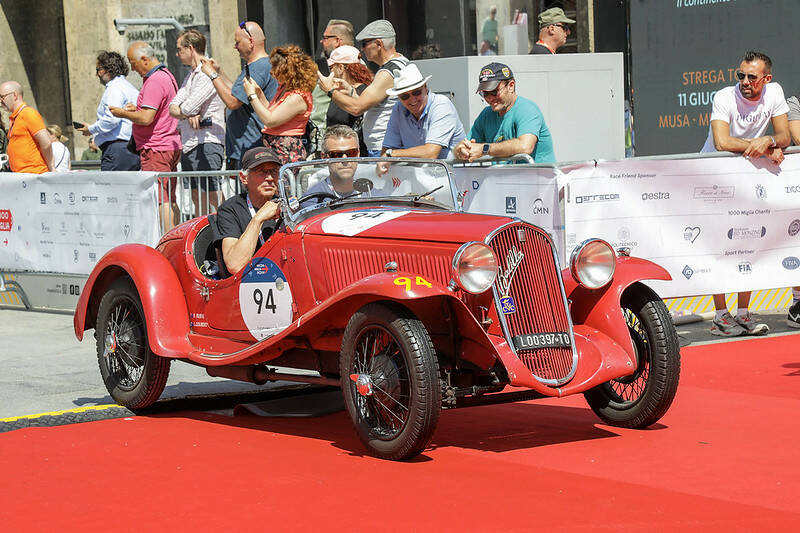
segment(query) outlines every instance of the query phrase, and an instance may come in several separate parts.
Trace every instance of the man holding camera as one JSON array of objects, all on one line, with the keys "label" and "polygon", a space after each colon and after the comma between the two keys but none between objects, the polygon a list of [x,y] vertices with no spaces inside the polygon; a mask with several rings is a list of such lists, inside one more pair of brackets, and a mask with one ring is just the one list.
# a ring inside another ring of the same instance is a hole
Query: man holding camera
[{"label": "man holding camera", "polygon": [[[168,107],[170,115],[178,119],[182,144],[181,167],[184,171],[221,170],[224,157],[225,107],[209,77],[202,73],[200,58],[204,56],[206,48],[206,37],[196,30],[191,29],[181,33],[177,39],[176,54],[182,63],[192,69]],[[215,177],[185,178],[191,182],[192,196],[196,215],[207,214],[207,207],[213,206],[215,210],[220,203],[219,180]],[[199,193],[198,184],[203,191],[202,197]]]}]

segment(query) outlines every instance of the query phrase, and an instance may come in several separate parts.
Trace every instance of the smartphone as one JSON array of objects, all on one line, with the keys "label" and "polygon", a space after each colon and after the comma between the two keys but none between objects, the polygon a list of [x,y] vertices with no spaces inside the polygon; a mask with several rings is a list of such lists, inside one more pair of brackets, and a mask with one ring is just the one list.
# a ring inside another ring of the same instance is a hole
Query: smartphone
[{"label": "smartphone", "polygon": [[245,74],[247,78],[251,78],[249,66],[250,65],[246,63],[245,66]]},{"label": "smartphone", "polygon": [[84,124],[79,122],[73,121],[72,124],[75,129],[81,129],[85,127],[85,125]]},{"label": "smartphone", "polygon": [[212,121],[211,117],[207,117],[199,121],[199,127],[203,128],[212,126]]}]

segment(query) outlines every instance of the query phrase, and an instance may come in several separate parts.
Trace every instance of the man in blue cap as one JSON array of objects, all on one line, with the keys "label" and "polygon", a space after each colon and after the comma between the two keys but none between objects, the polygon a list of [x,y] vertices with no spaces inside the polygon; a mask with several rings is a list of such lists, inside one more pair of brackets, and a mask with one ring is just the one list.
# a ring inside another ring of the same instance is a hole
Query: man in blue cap
[{"label": "man in blue cap", "polygon": [[534,102],[516,94],[515,80],[511,69],[505,64],[493,62],[482,68],[479,77],[478,92],[488,104],[474,121],[468,137],[459,143],[454,150],[455,158],[472,161],[482,156],[507,157],[517,154],[530,154],[536,163],[551,163],[556,162],[551,135],[540,109]]}]

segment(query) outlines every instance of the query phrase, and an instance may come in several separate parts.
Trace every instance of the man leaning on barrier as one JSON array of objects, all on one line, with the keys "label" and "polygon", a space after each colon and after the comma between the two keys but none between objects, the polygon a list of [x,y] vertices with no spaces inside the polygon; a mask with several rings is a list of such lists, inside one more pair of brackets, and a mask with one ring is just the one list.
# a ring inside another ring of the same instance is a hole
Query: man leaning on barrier
[{"label": "man leaning on barrier", "polygon": [[218,210],[216,222],[216,240],[220,241],[224,263],[230,273],[235,274],[247,265],[260,245],[264,244],[274,231],[275,223],[280,214],[279,204],[272,199],[276,196],[280,164],[279,159],[270,148],[262,146],[250,149],[242,155],[239,177],[246,190],[242,193],[232,197],[221,204]]},{"label": "man leaning on barrier", "polygon": [[[790,144],[788,117],[788,109],[781,86],[776,83],[770,83],[772,79],[770,58],[763,53],[748,51],[735,73],[739,83],[719,90],[714,95],[708,136],[701,152],[725,151],[742,153],[747,159],[765,156],[778,165],[784,160],[782,149]],[[724,294],[713,295],[716,312],[711,333],[719,336],[762,335],[770,331],[768,326],[753,319],[748,310],[751,291],[738,293],[737,314],[735,318],[728,312]],[[774,135],[765,134],[770,124],[773,128]]]},{"label": "man leaning on barrier", "polygon": [[517,94],[514,76],[510,68],[505,64],[493,62],[482,68],[479,75],[478,91],[488,104],[474,121],[468,137],[458,144],[454,150],[455,157],[462,160],[473,161],[481,156],[508,157],[521,153],[530,154],[536,163],[554,163],[556,159],[553,149],[552,138],[541,111],[535,103]]},{"label": "man leaning on barrier", "polygon": [[[788,114],[788,121],[791,138],[794,144],[800,146],[800,100],[797,94],[787,98],[787,104],[789,109]],[[787,315],[787,324],[791,327],[796,328],[800,328],[800,286],[795,286],[792,291],[793,293],[793,301]]]}]

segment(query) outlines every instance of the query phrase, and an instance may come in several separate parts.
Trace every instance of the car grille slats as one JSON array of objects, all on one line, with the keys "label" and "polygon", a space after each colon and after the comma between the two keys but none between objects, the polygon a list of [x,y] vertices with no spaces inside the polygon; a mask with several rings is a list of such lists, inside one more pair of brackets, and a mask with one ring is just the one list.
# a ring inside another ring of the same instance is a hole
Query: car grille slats
[{"label": "car grille slats", "polygon": [[[522,223],[515,223],[501,229],[490,237],[488,244],[496,254],[499,265],[504,272],[508,272],[509,256],[515,250],[523,253],[523,258],[516,270],[505,295],[500,275],[494,287],[496,304],[509,344],[515,351],[520,359],[538,380],[549,385],[559,385],[569,380],[576,369],[577,359],[572,346],[562,346],[528,349],[517,349],[513,341],[514,337],[539,333],[567,333],[573,345],[571,326],[562,289],[559,270],[553,252],[552,242],[542,230]],[[516,308],[514,312],[504,313],[500,299],[506,296],[511,297]]]}]

